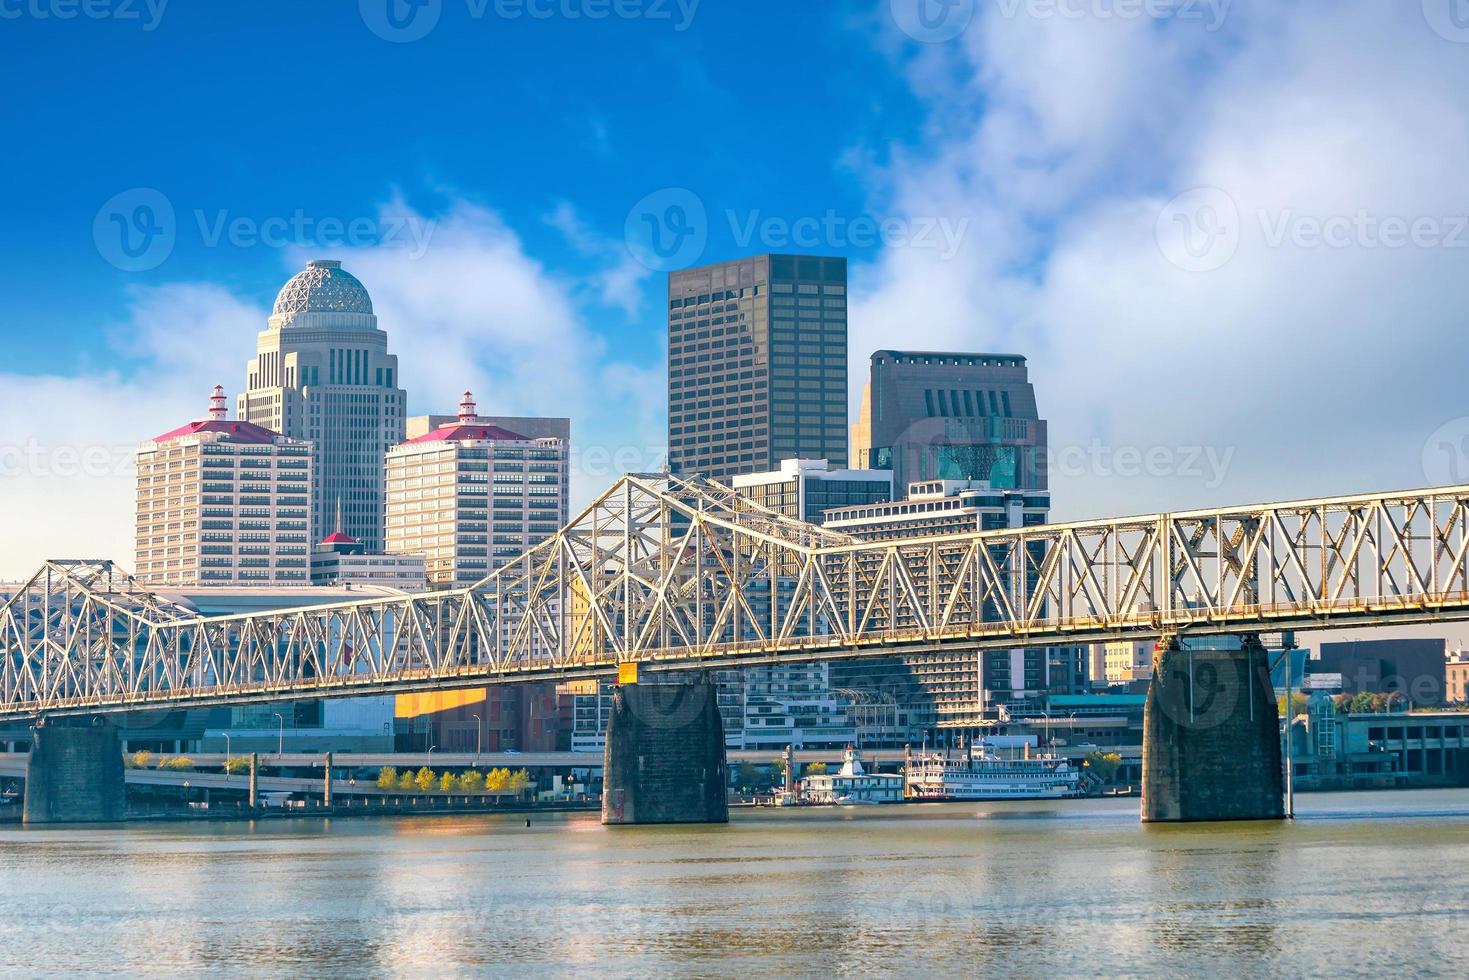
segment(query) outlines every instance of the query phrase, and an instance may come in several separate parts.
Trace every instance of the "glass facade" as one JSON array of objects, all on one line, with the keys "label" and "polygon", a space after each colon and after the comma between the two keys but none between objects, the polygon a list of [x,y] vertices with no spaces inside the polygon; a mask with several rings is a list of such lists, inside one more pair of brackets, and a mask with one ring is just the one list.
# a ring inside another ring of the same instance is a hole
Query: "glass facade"
[{"label": "glass facade", "polygon": [[848,459],[846,261],[838,257],[764,255],[669,274],[668,300],[669,466],[676,475],[700,474],[724,482],[734,475],[775,470],[784,458],[828,459],[833,467],[845,467]]}]

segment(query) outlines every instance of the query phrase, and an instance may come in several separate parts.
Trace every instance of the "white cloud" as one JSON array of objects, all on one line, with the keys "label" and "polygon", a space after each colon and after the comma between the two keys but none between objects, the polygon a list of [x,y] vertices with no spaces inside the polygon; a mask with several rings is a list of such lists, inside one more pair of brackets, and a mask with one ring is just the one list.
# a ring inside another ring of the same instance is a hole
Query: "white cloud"
[{"label": "white cloud", "polygon": [[135,452],[139,442],[205,414],[212,385],[237,383],[265,313],[217,286],[183,283],[130,290],[126,320],[110,329],[116,349],[144,359],[142,368],[126,376],[114,371],[78,376],[0,374],[0,521],[0,581],[27,577],[47,558],[112,558],[130,567],[133,553]]},{"label": "white cloud", "polygon": [[494,211],[461,201],[429,218],[396,201],[383,210],[427,229],[426,247],[341,250],[287,250],[278,282],[263,283],[255,303],[210,283],[176,283],[131,291],[126,316],[107,330],[111,347],[130,369],[69,376],[0,375],[0,493],[4,497],[0,581],[28,576],[46,557],[111,557],[131,565],[134,504],[133,454],[139,442],[205,413],[209,389],[217,383],[237,392],[276,287],[312,257],[336,257],[366,285],[399,364],[412,411],[422,414],[454,411],[460,391],[474,390],[482,413],[571,416],[579,468],[573,483],[573,507],[613,481],[612,461],[654,466],[663,439],[661,397],[654,403],[649,393],[661,390],[661,340],[631,358],[611,357],[575,298],[588,289],[586,281],[557,274],[527,253],[520,239]]},{"label": "white cloud", "polygon": [[[1424,220],[1449,235],[1469,212],[1461,165],[1469,150],[1469,119],[1459,94],[1469,80],[1467,50],[1431,33],[1414,5],[1302,5],[1236,6],[1218,33],[1188,22],[1002,17],[990,8],[948,52],[938,79],[930,51],[909,78],[944,126],[895,161],[876,190],[898,214],[971,218],[964,249],[952,262],[915,250],[890,250],[871,268],[854,270],[853,377],[864,377],[869,351],[889,346],[1007,350],[1027,355],[1054,447],[1210,448],[1233,455],[1222,483],[1171,472],[1120,478],[1111,464],[1095,462],[1052,480],[1058,514],[1081,516],[1425,484],[1424,441],[1446,421],[1469,413],[1462,391],[1462,320],[1469,289],[1461,268],[1469,252],[1469,231],[1456,247],[1381,247],[1356,228],[1359,218]],[[1238,251],[1220,269],[1190,273],[1168,262],[1154,233],[1160,214],[1173,195],[1203,185],[1222,189],[1240,214]],[[1351,225],[1347,247],[1316,246],[1297,233],[1334,216]]]}]

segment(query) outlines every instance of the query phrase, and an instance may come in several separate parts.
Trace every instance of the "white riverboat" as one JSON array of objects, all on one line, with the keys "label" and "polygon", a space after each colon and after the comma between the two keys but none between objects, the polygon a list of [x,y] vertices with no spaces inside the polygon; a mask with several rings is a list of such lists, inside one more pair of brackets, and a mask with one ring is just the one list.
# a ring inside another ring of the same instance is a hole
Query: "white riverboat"
[{"label": "white riverboat", "polygon": [[982,743],[960,751],[925,753],[913,759],[905,776],[908,798],[915,800],[1055,799],[1079,795],[1079,771],[1065,759],[1044,755],[1016,758],[1006,758],[996,754],[989,745]]},{"label": "white riverboat", "polygon": [[837,773],[810,775],[803,780],[803,802],[819,805],[863,805],[900,802],[902,798],[903,776],[867,772],[856,749],[849,745],[844,752],[842,768]]}]

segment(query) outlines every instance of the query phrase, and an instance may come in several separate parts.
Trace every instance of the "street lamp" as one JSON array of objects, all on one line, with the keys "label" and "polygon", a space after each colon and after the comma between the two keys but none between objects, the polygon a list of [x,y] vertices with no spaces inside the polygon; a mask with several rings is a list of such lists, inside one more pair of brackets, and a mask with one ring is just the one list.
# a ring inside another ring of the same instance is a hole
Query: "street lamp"
[{"label": "street lamp", "polygon": [[475,765],[478,765],[479,759],[482,749],[482,742],[483,724],[481,716],[473,712],[472,716],[476,721],[476,742]]},{"label": "street lamp", "polygon": [[437,748],[436,744],[430,746],[427,751],[427,768],[432,769],[432,752]]},{"label": "street lamp", "polygon": [[282,714],[277,712],[273,714],[277,719],[279,724],[278,731],[278,760],[283,759],[283,742],[284,720]]},{"label": "street lamp", "polygon": [[226,757],[224,767],[227,782],[229,782],[232,774],[231,769],[231,752],[230,743],[231,737],[228,731],[223,733],[226,743]]}]

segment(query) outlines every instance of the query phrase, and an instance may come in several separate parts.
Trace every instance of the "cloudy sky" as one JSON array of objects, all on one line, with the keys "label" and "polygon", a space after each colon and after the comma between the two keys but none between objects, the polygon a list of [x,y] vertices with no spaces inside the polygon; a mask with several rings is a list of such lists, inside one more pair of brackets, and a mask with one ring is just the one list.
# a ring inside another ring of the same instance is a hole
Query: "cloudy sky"
[{"label": "cloudy sky", "polygon": [[1469,251],[1469,21],[1455,0],[1323,2],[1253,0],[888,0],[845,4],[754,0],[367,0],[310,5],[262,0],[192,5],[104,0],[82,12],[49,2],[3,8],[0,83],[27,96],[1,105],[0,195],[10,231],[0,242],[0,580],[24,576],[45,556],[132,557],[132,452],[138,442],[202,414],[212,384],[237,392],[277,288],[310,257],[341,258],[371,291],[416,413],[448,411],[467,386],[487,412],[573,416],[580,502],[627,469],[657,467],[664,438],[664,271],[766,250],[842,254],[851,259],[853,403],[872,349],[890,347],[1001,351],[1027,355],[1051,434],[1055,515],[1075,518],[1469,481],[1469,400],[1463,379]]}]

